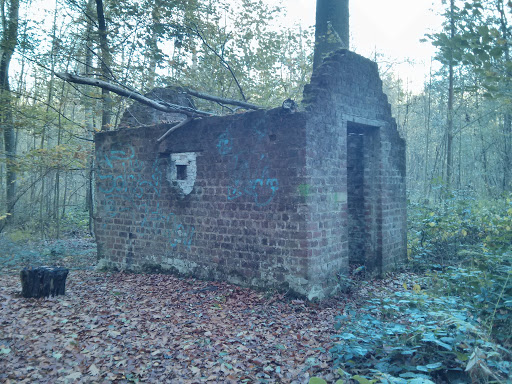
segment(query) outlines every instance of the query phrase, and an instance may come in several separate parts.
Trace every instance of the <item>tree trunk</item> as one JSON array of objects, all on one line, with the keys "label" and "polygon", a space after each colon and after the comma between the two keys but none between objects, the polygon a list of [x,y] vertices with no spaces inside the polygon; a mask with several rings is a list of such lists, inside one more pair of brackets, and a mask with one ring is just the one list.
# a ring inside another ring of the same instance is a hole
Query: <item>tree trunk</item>
[{"label": "tree trunk", "polygon": [[503,142],[504,146],[503,173],[502,187],[504,192],[512,191],[512,126],[512,115],[509,111],[504,114],[503,129],[503,134],[504,138]]},{"label": "tree trunk", "polygon": [[[96,0],[96,4],[98,23],[98,29],[100,40],[100,49],[101,71],[104,78],[108,80],[110,73],[111,55],[108,46],[107,31],[104,13],[103,0]],[[112,109],[112,101],[109,90],[102,88],[102,118],[101,129],[104,131],[108,130],[110,126]]]},{"label": "tree trunk", "polygon": [[[453,116],[454,86],[454,72],[453,49],[450,47],[449,60],[449,75],[447,115],[447,125],[446,134],[447,138],[446,151],[446,187],[448,191],[451,189],[452,184],[453,162]],[[454,13],[455,9],[454,0],[450,0],[450,37],[453,42],[455,35],[455,24]]]},{"label": "tree trunk", "polygon": [[[53,102],[55,77],[54,72],[56,62],[57,46],[57,24],[56,26],[57,19],[58,7],[56,2],[53,18],[52,35],[52,47],[50,53],[50,77],[48,85],[48,93],[46,103],[46,116],[42,127],[39,150],[43,150],[46,144],[46,140],[51,137],[50,128],[51,123],[50,112],[50,107]],[[50,196],[46,197],[46,179],[49,171],[41,164],[40,169],[41,187],[39,205],[39,229],[41,238],[45,238],[48,222],[47,217],[50,200]]]},{"label": "tree trunk", "polygon": [[151,28],[150,35],[147,42],[148,46],[147,49],[147,53],[149,57],[148,80],[146,89],[149,90],[153,89],[155,86],[156,71],[158,59],[158,35],[157,31],[161,22],[160,17],[159,2],[155,1],[153,4],[151,15],[151,21],[152,23]]},{"label": "tree trunk", "polygon": [[26,298],[38,298],[51,296],[64,295],[65,293],[65,283],[69,270],[62,267],[51,267],[43,266],[36,268],[26,268],[21,271],[20,275],[22,286],[22,296]]},{"label": "tree trunk", "polygon": [[[94,204],[93,198],[94,178],[94,153],[91,149],[87,156],[87,163],[86,167],[87,171],[87,184],[85,208],[88,212],[88,221],[89,233],[93,235],[93,226]],[[86,37],[84,49],[85,59],[85,74],[92,74],[93,70],[93,64],[92,51],[90,47],[92,44],[92,25],[89,21],[86,31]],[[85,126],[87,132],[86,137],[93,140],[94,126],[94,114],[90,96],[83,99],[84,109]],[[92,16],[94,9],[94,0],[88,0],[87,11]],[[85,91],[86,95],[89,95],[89,87],[86,87]]]},{"label": "tree trunk", "polygon": [[[3,132],[5,155],[6,153],[6,202],[7,224],[13,220],[16,188],[16,169],[14,164],[16,153],[15,131],[12,110],[12,98],[9,81],[9,68],[12,56],[17,44],[18,26],[19,0],[11,0],[9,4],[8,18],[5,18],[2,11],[2,31],[0,43],[0,127]],[[2,0],[2,7],[6,4]]]},{"label": "tree trunk", "polygon": [[[503,191],[506,192],[512,191],[512,114],[509,100],[504,116],[503,123],[503,142],[504,146],[503,169],[503,178],[502,183]],[[505,78],[506,80],[504,86],[506,90],[510,90],[512,83],[512,71],[508,65],[511,59],[510,54],[510,31],[506,11],[506,6],[503,0],[499,0],[496,2],[500,18],[500,30],[502,39],[504,43],[503,47],[504,51],[504,56],[506,68],[505,73],[506,74]]]},{"label": "tree trunk", "polygon": [[425,151],[424,170],[424,178],[423,183],[425,196],[428,199],[430,181],[429,182],[428,175],[429,158],[430,154],[429,152],[430,146],[431,120],[432,98],[432,62],[430,68],[429,78],[428,93],[425,117],[426,139]]},{"label": "tree trunk", "polygon": [[344,48],[349,48],[349,0],[317,0],[316,7],[316,17],[315,40],[313,69],[316,69],[322,62],[324,57],[329,53],[337,49]]}]

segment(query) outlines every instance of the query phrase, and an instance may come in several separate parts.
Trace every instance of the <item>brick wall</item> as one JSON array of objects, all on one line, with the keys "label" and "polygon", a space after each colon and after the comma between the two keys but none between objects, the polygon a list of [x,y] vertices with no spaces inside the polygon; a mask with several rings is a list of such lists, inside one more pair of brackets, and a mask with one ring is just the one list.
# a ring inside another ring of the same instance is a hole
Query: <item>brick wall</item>
[{"label": "brick wall", "polygon": [[[404,144],[397,131],[374,63],[347,51],[341,51],[327,59],[315,74],[305,92],[306,112],[289,113],[283,108],[196,120],[179,129],[157,144],[157,139],[171,127],[165,124],[141,128],[98,133],[96,137],[97,184],[95,225],[99,255],[109,267],[141,271],[161,270],[208,279],[226,280],[242,285],[265,288],[273,287],[311,298],[322,298],[335,293],[343,284],[350,260],[367,265],[370,270],[379,273],[391,267],[405,256],[405,183]],[[348,141],[349,155],[347,159],[348,132],[362,138],[358,141]]]},{"label": "brick wall", "polygon": [[[308,131],[313,138],[318,130],[333,140],[341,149],[339,162],[341,184],[348,187],[348,198],[356,203],[350,208],[345,204],[342,214],[344,218],[342,225],[347,227],[343,232],[342,248],[350,254],[350,261],[365,265],[372,274],[379,275],[401,263],[406,257],[406,197],[405,174],[405,143],[398,133],[395,120],[391,117],[391,109],[386,96],[382,91],[382,82],[379,78],[377,64],[348,50],[340,50],[330,55],[312,76],[311,83],[305,87],[303,102],[308,112],[319,117],[309,118]],[[312,166],[317,168],[317,172],[325,174],[332,168],[318,169],[319,164],[312,162]],[[356,159],[352,158],[358,150],[363,158]],[[319,263],[328,263],[320,257]],[[354,173],[347,176],[347,169]],[[323,199],[320,193],[316,200]],[[364,227],[356,224],[360,224],[364,219]],[[324,150],[329,150],[327,142]],[[351,149],[347,149],[347,141]],[[365,208],[357,208],[357,204]],[[333,259],[327,255],[327,260]]]},{"label": "brick wall", "polygon": [[[101,133],[96,136],[96,149],[98,165],[96,231],[99,253],[111,267],[140,270],[159,265],[172,271],[204,278],[228,280],[239,284],[260,287],[276,286],[281,289],[289,289],[303,295],[308,295],[307,266],[308,251],[305,242],[305,208],[306,194],[301,187],[304,183],[305,117],[303,113],[289,114],[280,109],[196,120],[172,134],[159,145],[156,140],[170,127],[166,125]],[[195,180],[179,180],[177,166],[186,165],[188,157],[195,157],[195,163],[187,166],[186,176]]]}]

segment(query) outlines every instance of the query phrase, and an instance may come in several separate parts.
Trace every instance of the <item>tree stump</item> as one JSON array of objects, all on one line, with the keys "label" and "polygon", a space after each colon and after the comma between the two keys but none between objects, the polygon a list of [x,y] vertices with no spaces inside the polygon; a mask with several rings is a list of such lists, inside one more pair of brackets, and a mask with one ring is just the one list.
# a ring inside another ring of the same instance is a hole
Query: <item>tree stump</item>
[{"label": "tree stump", "polygon": [[20,274],[22,286],[22,296],[26,298],[36,298],[61,295],[65,295],[65,283],[69,270],[62,267],[56,267],[43,266],[35,268],[26,268],[21,271]]}]

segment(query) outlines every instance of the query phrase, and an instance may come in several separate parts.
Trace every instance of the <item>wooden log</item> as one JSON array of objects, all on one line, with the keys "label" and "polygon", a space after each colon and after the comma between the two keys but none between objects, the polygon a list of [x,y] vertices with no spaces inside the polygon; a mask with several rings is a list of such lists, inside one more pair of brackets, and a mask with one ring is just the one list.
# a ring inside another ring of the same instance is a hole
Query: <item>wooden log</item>
[{"label": "wooden log", "polygon": [[42,266],[35,268],[25,268],[20,273],[22,288],[22,296],[26,298],[36,298],[61,295],[65,295],[65,283],[69,270],[62,267],[56,267]]}]

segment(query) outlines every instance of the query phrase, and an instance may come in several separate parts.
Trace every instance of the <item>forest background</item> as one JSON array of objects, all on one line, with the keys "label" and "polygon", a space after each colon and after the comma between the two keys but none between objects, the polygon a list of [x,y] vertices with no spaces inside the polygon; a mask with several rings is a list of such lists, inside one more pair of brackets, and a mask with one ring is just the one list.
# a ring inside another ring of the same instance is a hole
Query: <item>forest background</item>
[{"label": "forest background", "polygon": [[[157,86],[183,86],[221,97],[245,99],[266,107],[278,106],[286,97],[301,101],[303,85],[308,82],[312,70],[313,28],[304,28],[298,24],[276,28],[269,27],[285,10],[259,1],[221,2],[203,1],[171,2],[122,2],[101,4],[103,16],[98,20],[97,2],[57,1],[51,11],[45,10],[45,17],[36,17],[28,11],[32,3],[2,0],[2,65],[0,75],[2,81],[0,197],[2,222],[34,229],[42,236],[60,236],[63,220],[76,219],[87,220],[84,210],[92,217],[93,135],[96,130],[116,128],[122,113],[131,101],[93,88],[64,82],[56,77],[55,73],[68,72],[101,77],[143,93]],[[455,1],[452,8],[445,4],[444,28],[425,37],[439,49],[422,90],[412,92],[406,79],[393,71],[397,64],[376,51],[372,58],[380,64],[381,74],[401,135],[407,140],[408,190],[411,201],[440,199],[443,193],[457,191],[493,198],[503,196],[511,190],[512,158],[510,96],[510,3],[503,1]],[[213,104],[204,107],[219,113],[230,112],[224,107]]]},{"label": "forest background", "polygon": [[[277,28],[270,26],[281,18],[284,8],[259,1],[221,2],[205,1],[167,2],[106,2],[101,4],[103,16],[98,19],[97,2],[59,1],[42,15],[29,12],[32,2],[3,1],[2,6],[1,126],[0,197],[2,227],[8,223],[38,232],[40,236],[59,237],[68,220],[88,220],[92,217],[93,135],[96,130],[116,128],[122,113],[131,101],[87,86],[69,84],[56,77],[55,73],[68,72],[100,77],[143,93],[157,86],[183,86],[221,97],[243,99],[267,107],[278,106],[286,97],[301,101],[302,88],[311,75],[314,29],[295,24]],[[478,197],[502,197],[511,191],[512,159],[510,89],[510,4],[505,1],[475,1],[444,4],[444,28],[424,37],[438,49],[423,88],[411,87],[405,76],[393,71],[400,63],[378,53],[378,47],[371,58],[378,63],[400,132],[407,142],[407,185],[411,201],[437,201],[447,192],[460,191]],[[229,113],[228,109],[217,104],[203,105],[216,113]]]},{"label": "forest background", "polygon": [[[95,132],[115,129],[130,100],[100,89],[61,81],[58,73],[74,73],[99,78],[144,94],[156,86],[182,86],[225,98],[239,99],[270,108],[289,98],[300,101],[304,84],[308,83],[313,65],[314,28],[283,24],[280,29],[268,27],[285,11],[281,6],[253,0],[228,1],[198,0],[176,1],[150,0],[57,0],[51,10],[34,18],[31,1],[1,0],[0,65],[0,229],[4,238],[14,242],[93,234],[92,219],[94,212],[94,157],[93,139]],[[400,133],[407,141],[407,179],[409,206],[409,262],[412,269],[435,273],[438,289],[449,290],[472,308],[472,317],[486,332],[478,338],[492,344],[477,347],[495,351],[493,343],[510,348],[512,293],[511,273],[512,211],[512,66],[510,55],[512,2],[505,0],[450,0],[441,2],[443,24],[439,31],[426,32],[425,41],[438,49],[422,89],[412,89],[395,71],[396,63],[376,51],[371,59],[377,61]],[[496,377],[503,377],[510,369],[509,357],[486,363]],[[226,105],[198,100],[197,107],[217,113],[233,113]],[[464,361],[480,356],[472,349]]]}]

